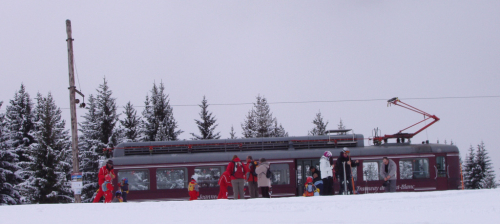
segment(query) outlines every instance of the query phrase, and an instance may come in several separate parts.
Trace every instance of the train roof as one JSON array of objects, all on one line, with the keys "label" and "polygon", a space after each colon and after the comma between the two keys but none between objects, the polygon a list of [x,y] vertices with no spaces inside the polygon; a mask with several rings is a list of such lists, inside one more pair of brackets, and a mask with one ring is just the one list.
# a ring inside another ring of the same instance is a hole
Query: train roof
[{"label": "train roof", "polygon": [[325,151],[331,151],[335,159],[344,147],[349,147],[351,156],[355,159],[367,157],[376,158],[391,155],[400,155],[446,153],[459,153],[458,149],[455,145],[432,144],[388,143],[377,146],[364,146],[363,142],[364,140],[363,136],[358,134],[350,135],[313,136],[299,137],[269,138],[239,139],[182,141],[158,142],[123,143],[117,146],[114,150],[114,164],[118,166],[124,165],[190,163],[209,162],[230,162],[234,154],[241,158],[245,158],[250,155],[255,159],[262,158],[269,160],[298,159],[296,158],[320,158]]}]

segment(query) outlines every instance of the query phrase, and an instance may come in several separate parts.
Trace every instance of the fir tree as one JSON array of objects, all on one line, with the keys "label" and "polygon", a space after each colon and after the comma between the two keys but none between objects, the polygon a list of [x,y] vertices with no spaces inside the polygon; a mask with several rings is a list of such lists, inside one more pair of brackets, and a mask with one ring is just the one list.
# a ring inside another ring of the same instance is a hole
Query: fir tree
[{"label": "fir tree", "polygon": [[309,132],[309,135],[314,135],[312,136],[319,135],[325,135],[326,129],[327,126],[329,122],[324,123],[323,118],[320,111],[316,114],[316,118],[311,122],[316,126]]},{"label": "fir tree", "polygon": [[201,109],[200,113],[199,113],[201,120],[196,120],[195,118],[195,123],[196,123],[200,132],[200,136],[193,133],[191,133],[195,140],[206,139],[219,139],[220,137],[220,132],[214,133],[215,129],[218,125],[216,122],[217,121],[213,115],[212,117],[212,113],[208,111],[208,107],[209,105],[204,95],[201,106],[199,105]]},{"label": "fir tree", "polygon": [[479,186],[479,179],[477,175],[478,174],[477,172],[475,160],[475,154],[474,149],[471,144],[469,149],[469,153],[466,156],[463,172],[464,174],[464,187],[467,189],[477,189]]},{"label": "fir tree", "polygon": [[117,140],[114,136],[115,128],[116,124],[119,120],[117,112],[116,99],[111,96],[112,92],[109,87],[105,78],[104,83],[100,85],[97,91],[98,93],[96,97],[96,113],[98,117],[100,125],[100,141],[108,146],[115,145],[117,144]]},{"label": "fir tree", "polygon": [[72,193],[68,179],[72,165],[69,131],[65,129],[65,122],[61,117],[61,110],[56,106],[51,94],[49,93],[47,97],[42,97],[39,93],[37,97],[35,132],[37,142],[30,145],[30,151],[32,162],[29,170],[30,176],[25,184],[29,185],[30,193],[26,199],[32,203],[51,203],[72,202]]},{"label": "fir tree", "polygon": [[[14,99],[10,101],[10,105],[6,107],[6,118],[8,126],[9,131],[10,145],[14,148],[16,153],[18,156],[18,166],[25,169],[30,161],[28,150],[29,150],[29,145],[35,142],[35,140],[32,134],[32,130],[34,127],[33,123],[33,119],[32,109],[33,105],[32,101],[23,84],[21,84],[20,90],[14,95]],[[23,174],[20,175],[24,178],[28,177]]]},{"label": "fir tree", "polygon": [[481,142],[477,147],[476,159],[475,160],[476,166],[480,168],[479,170],[481,171],[480,176],[479,186],[481,189],[488,188],[486,189],[496,188],[495,178],[494,171],[492,165],[491,160],[486,150],[485,146],[483,142]]},{"label": "fir tree", "polygon": [[87,107],[86,106],[87,111],[83,117],[84,121],[80,123],[80,131],[82,134],[79,139],[79,168],[83,175],[82,202],[92,202],[93,199],[98,188],[98,180],[99,160],[103,158],[99,154],[107,145],[101,142],[101,134],[100,130],[101,126],[97,112],[97,103],[92,93],[89,97]]},{"label": "fir tree", "polygon": [[244,138],[255,138],[256,136],[256,120],[255,115],[253,110],[250,110],[247,115],[245,120],[243,124],[241,124],[243,132],[242,134]]},{"label": "fir tree", "polygon": [[[5,114],[0,114],[0,205],[13,205],[21,203],[21,195],[15,187],[17,184],[21,183],[22,179],[16,172],[16,171],[21,168],[16,165],[17,155],[13,149],[8,145],[8,130],[7,123],[5,119]],[[1,107],[4,101],[0,101],[0,109]]]},{"label": "fir tree", "polygon": [[166,131],[167,130],[166,127],[165,122],[166,124],[166,117],[163,121],[158,124],[158,131],[155,137],[155,141],[167,141],[168,139],[168,137]]},{"label": "fir tree", "polygon": [[267,100],[263,97],[258,96],[257,101],[254,105],[256,118],[257,129],[256,130],[256,137],[272,137],[273,125],[276,119],[272,117],[272,113],[270,111],[269,105],[267,104]]},{"label": "fir tree", "polygon": [[137,112],[134,108],[130,101],[126,104],[125,108],[125,113],[124,111],[125,116],[124,120],[120,120],[121,127],[120,128],[121,135],[120,136],[119,143],[124,142],[137,142],[139,139],[139,133],[140,117],[137,116]]},{"label": "fir tree", "polygon": [[281,137],[287,134],[281,124],[279,126],[277,123],[277,118],[273,117],[266,99],[265,97],[256,96],[257,101],[249,112],[243,124],[241,124],[243,131],[242,135],[246,138],[265,137]]},{"label": "fir tree", "polygon": [[146,96],[145,108],[143,112],[143,116],[145,119],[142,126],[142,131],[144,134],[143,140],[148,141],[154,141],[158,138],[156,136],[159,131],[159,127],[163,128],[166,135],[166,140],[171,141],[178,140],[178,136],[184,131],[180,130],[177,130],[178,126],[173,116],[173,110],[170,104],[168,97],[164,92],[165,88],[162,82],[158,88],[154,83],[151,93],[151,97]]},{"label": "fir tree", "polygon": [[230,139],[237,139],[236,134],[234,131],[234,127],[232,126],[231,126],[231,130],[229,134],[230,134]]},{"label": "fir tree", "polygon": [[278,123],[276,119],[275,118],[273,130],[271,134],[271,137],[288,137],[288,134],[282,126],[280,123],[278,126]]}]

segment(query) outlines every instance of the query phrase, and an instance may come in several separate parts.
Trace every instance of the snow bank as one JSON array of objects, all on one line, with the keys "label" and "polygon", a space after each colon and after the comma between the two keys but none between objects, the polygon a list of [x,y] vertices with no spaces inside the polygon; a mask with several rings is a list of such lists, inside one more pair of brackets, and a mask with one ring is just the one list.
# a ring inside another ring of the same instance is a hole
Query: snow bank
[{"label": "snow bank", "polygon": [[446,191],[411,193],[394,193],[341,196],[315,197],[306,198],[302,197],[263,199],[239,200],[212,200],[157,202],[98,204],[69,204],[0,206],[0,223],[30,223],[49,223],[53,224],[62,223],[148,223],[198,223],[202,224],[211,223],[273,223],[416,223],[493,223],[500,222],[500,189],[488,190]]}]

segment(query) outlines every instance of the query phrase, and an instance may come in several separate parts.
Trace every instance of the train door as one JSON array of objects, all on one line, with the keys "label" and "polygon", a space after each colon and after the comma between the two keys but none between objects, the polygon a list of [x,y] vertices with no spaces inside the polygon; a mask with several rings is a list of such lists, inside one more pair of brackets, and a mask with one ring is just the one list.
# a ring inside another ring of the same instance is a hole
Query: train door
[{"label": "train door", "polygon": [[436,163],[435,167],[436,175],[435,180],[436,178],[436,189],[439,190],[447,190],[448,188],[447,184],[448,180],[447,170],[446,157],[445,155],[438,155],[440,156],[436,156]]},{"label": "train door", "polygon": [[296,173],[297,179],[297,194],[302,197],[303,191],[303,190],[307,177],[312,177],[311,170],[310,172],[310,167],[312,166],[316,167],[317,170],[319,170],[319,159],[299,159],[301,160],[297,160],[297,165],[296,169],[297,175]]}]

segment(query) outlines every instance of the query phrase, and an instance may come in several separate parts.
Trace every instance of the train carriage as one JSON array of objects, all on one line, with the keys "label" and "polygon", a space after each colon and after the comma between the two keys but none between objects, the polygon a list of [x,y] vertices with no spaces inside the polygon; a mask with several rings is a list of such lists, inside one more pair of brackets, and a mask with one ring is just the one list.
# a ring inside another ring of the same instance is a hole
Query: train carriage
[{"label": "train carriage", "polygon": [[[457,147],[452,145],[431,144],[389,143],[371,146],[364,146],[364,135],[341,132],[336,135],[297,137],[243,139],[211,140],[154,142],[122,143],[113,149],[113,159],[118,178],[128,177],[130,191],[129,200],[188,200],[187,186],[191,176],[198,173],[201,199],[216,199],[219,191],[218,180],[220,176],[225,169],[234,154],[243,159],[250,155],[255,159],[265,157],[271,164],[271,170],[275,177],[272,181],[272,197],[285,197],[302,195],[302,187],[306,178],[311,175],[309,168],[315,165],[319,170],[319,159],[325,151],[332,151],[335,160],[340,154],[342,148],[346,147],[350,149],[352,160],[360,160],[360,165],[352,170],[357,194],[383,192],[382,182],[378,174],[383,157],[388,157],[398,164],[397,177],[397,191],[422,191],[456,189],[460,186],[459,152]],[[336,181],[335,188],[338,192],[338,182]],[[232,193],[230,188],[229,194],[231,198]]]}]

